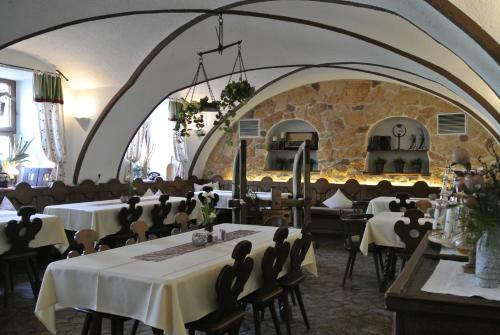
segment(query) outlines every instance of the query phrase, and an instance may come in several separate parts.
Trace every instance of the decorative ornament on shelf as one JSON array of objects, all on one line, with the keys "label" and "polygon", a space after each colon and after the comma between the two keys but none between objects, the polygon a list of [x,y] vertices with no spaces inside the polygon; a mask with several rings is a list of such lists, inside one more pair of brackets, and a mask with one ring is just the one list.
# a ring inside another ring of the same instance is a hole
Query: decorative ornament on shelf
[{"label": "decorative ornament on shelf", "polygon": [[397,136],[398,144],[398,148],[396,149],[400,150],[401,149],[400,145],[400,141],[401,137],[405,136],[406,132],[407,131],[405,126],[402,124],[397,124],[393,126],[392,131],[393,134],[396,138]]}]

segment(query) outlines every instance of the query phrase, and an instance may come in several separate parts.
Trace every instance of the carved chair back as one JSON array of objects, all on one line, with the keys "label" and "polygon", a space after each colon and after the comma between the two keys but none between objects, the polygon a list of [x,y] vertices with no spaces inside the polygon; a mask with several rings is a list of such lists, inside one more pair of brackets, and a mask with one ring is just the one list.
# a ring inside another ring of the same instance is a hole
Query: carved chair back
[{"label": "carved chair back", "polygon": [[393,212],[404,212],[409,209],[413,209],[417,207],[415,207],[415,202],[413,201],[408,202],[407,200],[410,199],[410,195],[407,193],[397,193],[396,196],[397,199],[390,202],[389,205],[389,209]]},{"label": "carved chair back", "polygon": [[301,266],[310,247],[312,242],[312,237],[308,234],[304,234],[301,238],[296,240],[291,248],[290,253],[290,270],[286,277],[291,278],[299,277],[302,273]]},{"label": "carved chair back", "polygon": [[17,214],[22,219],[18,222],[15,220],[10,220],[5,227],[5,234],[7,238],[7,241],[10,245],[10,249],[4,254],[18,254],[28,252],[30,251],[29,244],[35,237],[42,227],[42,220],[39,218],[29,219],[32,215],[36,214],[36,208],[26,206],[20,208]]},{"label": "carved chair back", "polygon": [[432,207],[432,203],[428,200],[418,200],[415,205],[417,209],[418,209],[424,213],[424,214]]},{"label": "carved chair back", "polygon": [[142,206],[136,206],[140,201],[140,197],[131,197],[128,201],[129,207],[122,207],[118,213],[118,222],[121,228],[118,234],[130,233],[130,227],[131,223],[137,221],[141,217],[143,210]]},{"label": "carved chair back", "polygon": [[131,229],[133,233],[134,233],[136,237],[135,239],[136,243],[140,243],[146,241],[147,241],[146,232],[148,229],[147,223],[141,220],[139,220],[134,222],[131,225]]},{"label": "carved chair back", "polygon": [[[204,186],[202,189],[203,192],[198,194],[198,199],[204,206],[207,201],[207,200],[203,195],[204,192],[211,193],[209,192],[213,192],[213,188],[209,186]],[[216,207],[219,200],[219,196],[215,193],[212,193],[212,196],[209,201],[210,205],[215,208]]]},{"label": "carved chair back", "polygon": [[418,221],[425,216],[420,210],[416,209],[410,209],[405,212],[404,216],[409,218],[410,222],[406,224],[403,220],[399,220],[395,223],[394,230],[401,240],[405,245],[404,252],[410,254],[415,250],[427,231],[432,230],[432,222],[427,221],[422,224]]},{"label": "carved chair back", "polygon": [[262,263],[261,265],[263,277],[263,289],[273,288],[277,283],[277,277],[282,270],[288,256],[290,249],[290,244],[285,241],[289,232],[287,227],[281,227],[276,230],[273,239],[275,246],[267,248],[262,259]]},{"label": "carved chair back", "polygon": [[95,248],[95,244],[96,244],[98,240],[98,236],[96,231],[92,229],[84,229],[77,231],[74,236],[74,238],[75,242],[83,247],[83,255],[95,253],[96,252]]},{"label": "carved chair back", "polygon": [[171,210],[172,206],[172,204],[167,202],[169,199],[169,195],[163,194],[159,197],[159,200],[160,204],[155,204],[152,209],[151,212],[151,216],[153,224],[152,223],[152,228],[162,228],[164,225],[164,221],[165,219],[168,215]]},{"label": "carved chair back", "polygon": [[235,261],[233,265],[225,265],[219,273],[215,286],[217,297],[218,306],[217,315],[222,317],[233,311],[241,308],[238,302],[238,297],[243,290],[246,283],[252,271],[254,262],[252,258],[247,257],[251,251],[252,245],[250,241],[244,240],[236,245],[232,253],[232,257]]},{"label": "carved chair back", "polygon": [[366,215],[362,214],[351,214],[353,215],[341,216],[342,227],[344,232],[345,238],[345,245],[348,250],[356,250],[359,246],[359,242],[364,233],[367,221]]}]

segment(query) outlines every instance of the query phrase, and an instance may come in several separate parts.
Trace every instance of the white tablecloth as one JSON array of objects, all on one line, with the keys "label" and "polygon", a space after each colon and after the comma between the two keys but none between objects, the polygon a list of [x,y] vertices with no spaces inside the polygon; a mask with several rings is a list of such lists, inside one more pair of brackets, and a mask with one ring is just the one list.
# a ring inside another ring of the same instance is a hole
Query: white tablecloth
[{"label": "white tablecloth", "polygon": [[[148,325],[164,330],[166,334],[186,335],[184,324],[198,319],[217,309],[215,283],[220,270],[223,266],[235,262],[230,256],[235,245],[244,238],[252,242],[251,256],[255,261],[253,271],[241,296],[249,294],[260,286],[261,270],[260,261],[266,248],[272,244],[275,227],[228,224],[221,224],[215,228],[224,228],[228,232],[239,230],[256,230],[255,234],[217,244],[158,262],[138,260],[132,257],[190,242],[192,232],[177,235],[93,254],[51,263],[46,270],[35,310],[35,314],[51,333],[55,334],[55,309],[76,306],[128,317],[139,320]],[[312,273],[317,275],[314,251],[312,246],[306,256],[303,266]],[[299,229],[291,229],[288,239],[291,243],[301,236]]]},{"label": "white tablecloth", "polygon": [[[41,219],[43,223],[41,229],[30,243],[29,245],[31,248],[35,248],[44,246],[53,245],[62,253],[68,248],[69,244],[63,226],[60,221],[56,216],[40,214],[36,214],[30,218],[32,219],[36,217]],[[17,211],[0,211],[0,255],[11,249],[4,231],[7,223],[11,220],[21,221],[21,217],[17,216]]]},{"label": "white tablecloth", "polygon": [[[369,203],[366,212],[367,214],[371,214],[375,215],[384,212],[390,212],[389,205],[390,202],[397,199],[396,197],[392,197],[382,196],[372,199]],[[425,198],[410,198],[408,201],[428,200],[430,201],[429,199]],[[435,201],[431,201],[431,202],[435,207]]]},{"label": "white tablecloth", "polygon": [[[214,190],[213,192],[217,194],[219,197],[219,201],[217,205],[217,208],[230,208],[229,203],[230,200],[232,200],[232,191],[226,190]],[[254,192],[256,195],[258,199],[265,200],[271,200],[271,192]],[[282,197],[283,199],[287,199],[289,194],[291,193],[282,193]],[[200,192],[195,192],[197,198],[199,193],[202,193]]]},{"label": "white tablecloth", "polygon": [[[409,223],[409,218],[404,217],[404,213],[400,212],[382,212],[369,219],[361,241],[360,248],[361,252],[366,256],[368,253],[368,248],[371,243],[379,246],[398,247],[404,247],[404,245],[400,240],[400,239],[394,231],[394,226],[397,220],[402,220],[407,223]],[[423,218],[418,220],[420,223],[433,220],[428,218]]]},{"label": "white tablecloth", "polygon": [[[83,229],[94,229],[98,234],[99,238],[115,233],[120,230],[117,215],[120,209],[129,205],[123,203],[118,199],[102,201],[77,203],[48,206],[44,208],[44,213],[58,216],[67,230],[76,231]],[[140,219],[145,221],[150,227],[152,223],[150,212],[153,206],[159,203],[157,196],[142,197],[138,205],[143,207],[143,213]],[[181,201],[186,199],[183,197],[172,197],[167,201],[172,204],[172,208],[164,223],[167,224],[174,222],[174,217],[177,212],[177,209]],[[190,216],[190,219],[196,219],[199,223],[202,219],[202,216],[199,199],[196,199],[197,204]]]},{"label": "white tablecloth", "polygon": [[467,297],[478,296],[491,300],[495,300],[500,301],[500,286],[496,288],[481,288],[476,286],[474,282],[475,275],[464,273],[462,266],[465,263],[456,261],[440,260],[433,273],[422,288],[421,290],[426,292],[435,293],[448,294]]}]

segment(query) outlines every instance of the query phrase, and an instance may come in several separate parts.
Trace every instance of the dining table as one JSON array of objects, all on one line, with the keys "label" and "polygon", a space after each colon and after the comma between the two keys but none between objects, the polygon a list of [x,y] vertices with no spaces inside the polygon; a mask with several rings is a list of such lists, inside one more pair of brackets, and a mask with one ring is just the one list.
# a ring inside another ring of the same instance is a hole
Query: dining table
[{"label": "dining table", "polygon": [[[83,229],[91,229],[95,230],[100,238],[116,233],[121,229],[117,216],[121,208],[128,207],[128,204],[121,202],[119,198],[110,200],[74,203],[46,206],[44,210],[44,214],[54,215],[60,218],[65,230],[76,231]],[[153,224],[150,212],[154,205],[159,203],[159,195],[143,196],[137,206],[142,206],[143,212],[139,220],[144,220],[149,227]],[[184,197],[170,197],[168,203],[172,203],[172,207],[163,224],[174,223],[174,218],[179,206],[181,202],[187,199]],[[198,222],[202,222],[201,202],[195,197],[196,203],[195,207],[189,216],[189,219],[194,219]]]},{"label": "dining table", "polygon": [[[35,315],[52,334],[56,334],[56,310],[75,306],[138,320],[169,335],[186,335],[185,323],[197,320],[217,309],[215,286],[217,277],[223,266],[234,263],[231,254],[236,244],[244,239],[252,242],[252,249],[249,257],[254,259],[253,270],[239,298],[241,298],[258,289],[262,284],[261,259],[268,247],[274,245],[273,237],[277,227],[234,224],[222,224],[215,226],[215,230],[225,229],[225,240],[215,240],[205,246],[197,247],[192,243],[192,236],[197,230],[88,255],[52,262],[46,269],[35,310]],[[317,276],[317,271],[314,250],[311,246],[307,253],[302,266],[309,272]],[[290,228],[287,240],[293,245],[294,241],[302,236],[299,229]],[[280,275],[284,275],[289,269],[288,261]]]},{"label": "dining table", "polygon": [[[369,201],[366,211],[366,214],[371,214],[375,215],[384,212],[390,212],[389,206],[390,202],[395,200],[400,201],[396,197],[386,196],[381,196],[373,199]],[[436,204],[436,200],[431,200],[427,198],[420,198],[412,197],[407,201],[409,202],[413,201],[416,202],[420,200],[427,200],[431,202],[434,208]]]},{"label": "dining table", "polygon": [[[229,201],[233,199],[232,192],[231,190],[213,190],[212,192],[218,195],[219,199],[218,204],[217,202],[216,208],[226,209],[231,208],[233,208],[229,205]],[[271,192],[263,192],[257,191],[259,192],[253,192],[253,193],[256,197],[257,198],[261,200],[270,200],[272,199],[271,194]],[[282,193],[281,195],[283,199],[288,199],[291,194],[292,193]],[[196,192],[195,193],[197,199],[198,195],[198,194],[203,193],[200,191]]]},{"label": "dining table", "polygon": [[[42,229],[36,234],[34,239],[29,244],[30,249],[52,245],[62,253],[68,248],[69,243],[64,230],[64,227],[58,217],[53,215],[35,214],[29,219],[38,218],[42,219]],[[7,240],[7,237],[4,230],[8,222],[12,220],[19,222],[22,218],[17,215],[17,211],[4,210],[0,210],[0,254],[3,254],[10,249],[10,245]]]}]

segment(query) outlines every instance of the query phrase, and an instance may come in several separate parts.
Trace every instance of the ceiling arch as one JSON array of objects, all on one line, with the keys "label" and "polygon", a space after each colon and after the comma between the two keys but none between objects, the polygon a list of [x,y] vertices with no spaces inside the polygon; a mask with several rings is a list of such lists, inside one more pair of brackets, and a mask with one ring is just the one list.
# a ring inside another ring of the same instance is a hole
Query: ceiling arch
[{"label": "ceiling arch", "polygon": [[[386,75],[380,71],[381,67],[375,64],[346,64],[322,64],[314,66],[308,66],[296,68],[278,78],[268,83],[259,90],[254,97],[245,104],[238,107],[236,115],[234,119],[233,124],[243,117],[248,112],[262,102],[274,96],[300,86],[317,82],[346,79],[366,79],[390,82],[418,89],[438,97],[459,108],[473,117],[477,119],[474,111],[460,96],[452,94],[446,87],[437,82],[428,79],[417,74],[410,74],[413,80],[407,80],[398,78],[398,72],[405,72],[397,69],[389,69],[394,72]],[[208,157],[219,141],[224,135],[214,127],[205,137],[194,156],[189,169],[189,175],[201,176]],[[498,141],[500,138],[500,134],[491,127],[485,127]]]},{"label": "ceiling arch", "polygon": [[[387,76],[398,69],[421,74],[426,78],[447,88],[447,95],[460,97],[490,128],[498,129],[499,123],[498,78],[495,74],[498,67],[497,59],[463,29],[450,23],[446,15],[436,15],[436,9],[424,2],[379,0],[337,1],[170,1],[167,8],[160,2],[153,2],[147,5],[111,0],[104,4],[95,0],[94,6],[72,0],[55,2],[63,9],[51,18],[52,12],[35,20],[18,23],[19,30],[0,35],[0,48],[22,39],[59,28],[86,21],[143,13],[143,16],[166,12],[185,16],[172,26],[167,38],[161,40],[139,66],[128,69],[131,77],[116,79],[121,87],[110,101],[89,136],[80,157],[74,181],[95,176],[99,169],[104,178],[112,176],[110,166],[117,166],[120,155],[132,132],[157,103],[163,99],[166,92],[171,92],[189,84],[195,60],[194,52],[213,47],[213,21],[206,20],[224,7],[226,27],[231,27],[227,40],[244,38],[245,62],[252,67],[272,67],[347,61],[378,64],[386,67],[380,72]],[[224,55],[216,59],[210,59],[210,75],[216,77],[227,71],[228,57]],[[42,11],[37,5],[28,8],[28,0],[9,3],[15,18],[16,10],[23,9],[26,18],[26,10]],[[34,36],[23,45],[27,53],[36,49],[32,42],[38,38]],[[106,141],[106,133],[115,133],[119,130],[116,141]],[[397,78],[412,82],[411,74],[397,73]],[[107,167],[96,167],[94,162],[103,156],[107,156],[101,163]],[[267,81],[274,79],[276,74],[263,75]],[[365,66],[359,65],[356,70],[371,71]],[[0,24],[8,24],[13,19],[6,17]],[[118,152],[109,155],[106,151]]]}]

